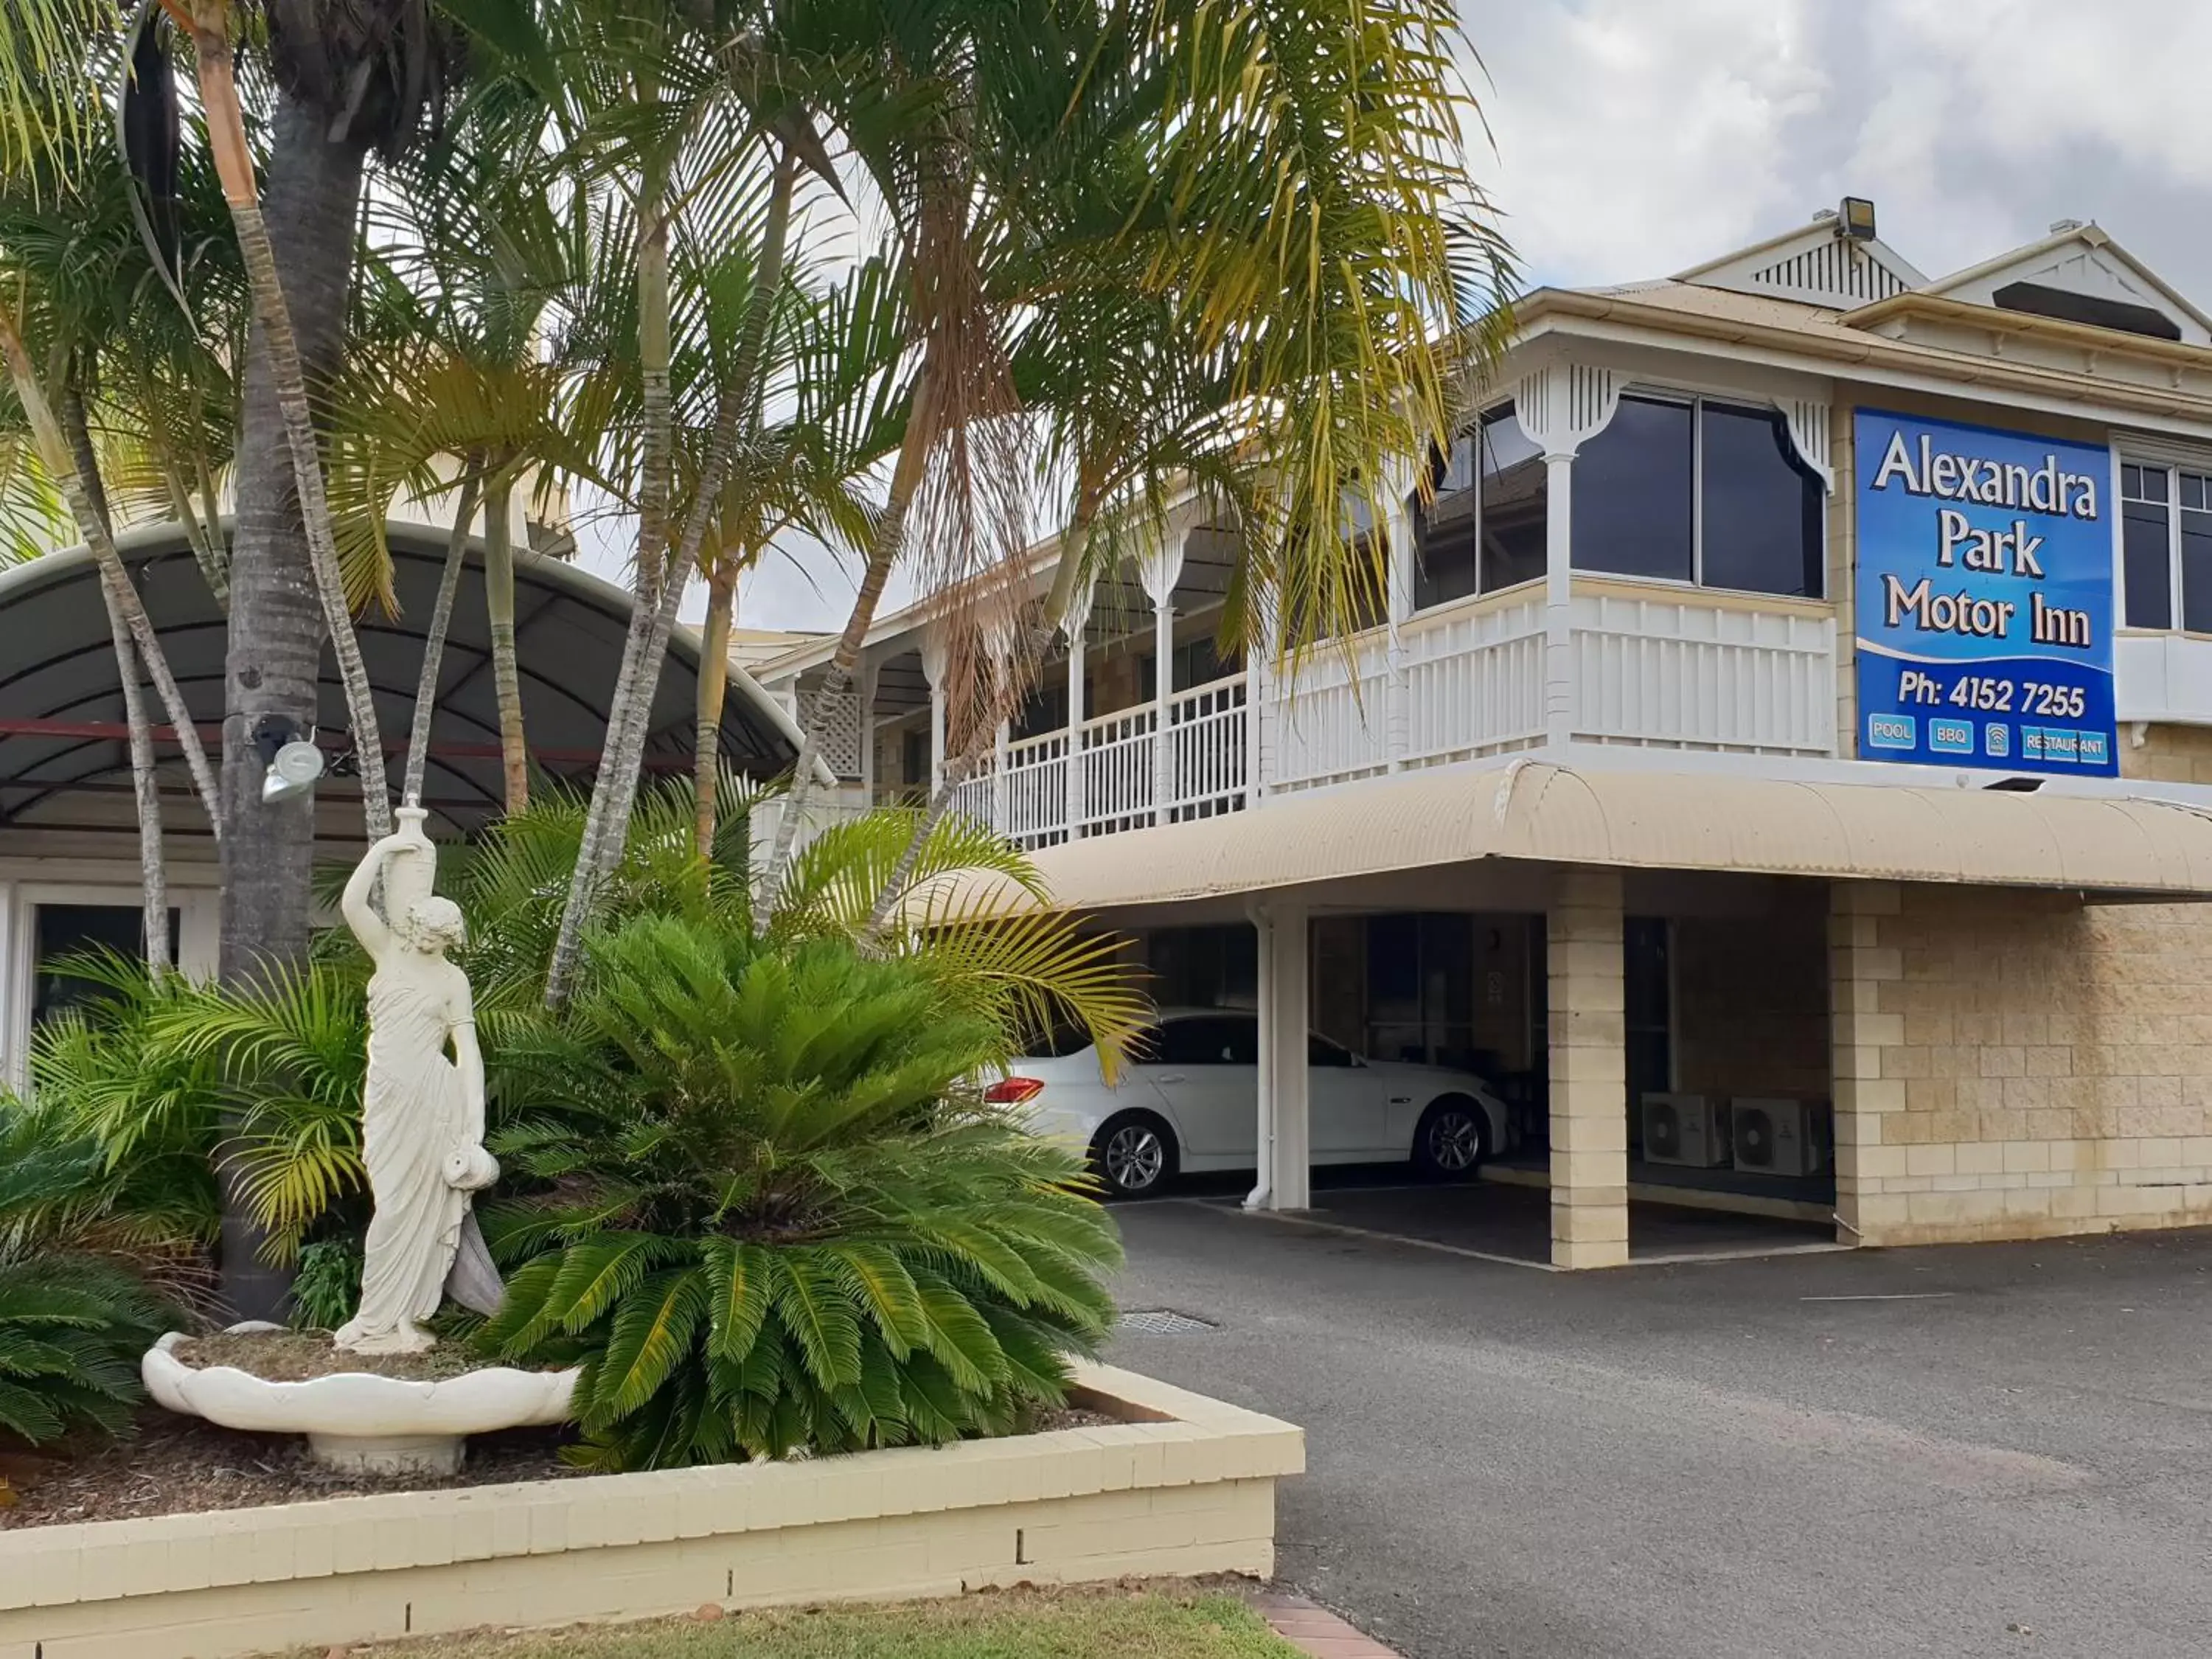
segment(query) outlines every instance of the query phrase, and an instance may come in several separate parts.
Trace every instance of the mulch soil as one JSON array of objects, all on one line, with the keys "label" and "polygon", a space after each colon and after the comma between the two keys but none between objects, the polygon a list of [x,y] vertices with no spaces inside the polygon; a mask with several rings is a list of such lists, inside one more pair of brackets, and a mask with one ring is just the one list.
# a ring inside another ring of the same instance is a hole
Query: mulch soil
[{"label": "mulch soil", "polygon": [[[142,1413],[137,1434],[119,1443],[94,1437],[34,1455],[0,1449],[0,1530],[252,1507],[360,1495],[563,1479],[584,1473],[559,1462],[559,1449],[574,1437],[569,1428],[531,1429],[470,1437],[465,1466],[457,1475],[368,1476],[330,1470],[311,1461],[304,1438],[240,1432],[150,1407]],[[1036,1431],[1110,1425],[1117,1420],[1097,1413],[1070,1409],[1041,1415]]]},{"label": "mulch soil", "polygon": [[385,1492],[560,1479],[580,1473],[558,1462],[558,1449],[570,1436],[562,1429],[521,1430],[471,1437],[465,1463],[458,1475],[368,1476],[329,1470],[310,1460],[304,1438],[242,1433],[149,1407],[135,1437],[118,1442],[95,1440],[54,1448],[55,1455],[0,1453],[0,1477],[15,1493],[15,1503],[0,1510],[0,1529],[227,1510]]}]

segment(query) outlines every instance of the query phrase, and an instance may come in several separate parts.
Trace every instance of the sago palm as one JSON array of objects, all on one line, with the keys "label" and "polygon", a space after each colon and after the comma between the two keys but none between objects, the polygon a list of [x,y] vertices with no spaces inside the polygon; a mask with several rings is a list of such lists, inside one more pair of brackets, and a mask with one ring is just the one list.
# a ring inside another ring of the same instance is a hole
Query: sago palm
[{"label": "sago palm", "polygon": [[542,1193],[494,1212],[487,1233],[520,1267],[485,1339],[506,1355],[580,1356],[583,1460],[605,1468],[652,1467],[941,1440],[1007,1429],[1065,1395],[1067,1356],[1096,1351],[1113,1316],[1101,1277],[1120,1261],[1114,1227],[1096,1203],[1070,1190],[1081,1176],[1073,1152],[1032,1138],[981,1099],[969,1079],[1000,1047],[997,1030],[949,998],[925,961],[869,961],[838,939],[782,948],[755,942],[749,930],[654,917],[596,938],[580,992],[531,1056],[531,1113],[496,1137],[501,1156]]}]

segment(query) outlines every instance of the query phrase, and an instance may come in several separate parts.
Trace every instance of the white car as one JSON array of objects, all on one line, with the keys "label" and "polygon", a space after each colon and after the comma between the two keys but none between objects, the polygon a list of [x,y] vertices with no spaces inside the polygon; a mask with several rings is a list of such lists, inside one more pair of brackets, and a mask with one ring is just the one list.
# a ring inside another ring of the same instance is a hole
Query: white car
[{"label": "white car", "polygon": [[[1100,1182],[1113,1195],[1133,1197],[1155,1193],[1178,1171],[1235,1170],[1255,1167],[1257,1138],[1257,1015],[1250,1011],[1164,1010],[1112,1087],[1104,1081],[1097,1052],[1078,1034],[1044,1039],[1038,1046],[1056,1051],[1018,1059],[988,1095],[998,1103],[1028,1107],[1034,1130],[1085,1146]],[[1474,1074],[1423,1065],[1366,1060],[1317,1033],[1309,1036],[1310,1136],[1314,1164],[1410,1160],[1426,1176],[1466,1179],[1486,1157],[1510,1149],[1510,1113],[1491,1087]]]}]

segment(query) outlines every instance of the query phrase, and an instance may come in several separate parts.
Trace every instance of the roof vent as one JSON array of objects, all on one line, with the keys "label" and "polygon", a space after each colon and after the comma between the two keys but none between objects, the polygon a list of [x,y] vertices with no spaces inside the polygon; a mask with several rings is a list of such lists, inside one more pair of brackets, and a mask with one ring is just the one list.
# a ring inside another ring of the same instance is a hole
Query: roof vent
[{"label": "roof vent", "polygon": [[1812,216],[1813,222],[1818,223],[1831,222],[1838,218],[1838,212],[1835,208],[1824,208],[1815,210]]},{"label": "roof vent", "polygon": [[2084,228],[2085,222],[2077,218],[2062,217],[2051,222],[2048,228],[2049,234],[2054,235],[2079,230]]}]

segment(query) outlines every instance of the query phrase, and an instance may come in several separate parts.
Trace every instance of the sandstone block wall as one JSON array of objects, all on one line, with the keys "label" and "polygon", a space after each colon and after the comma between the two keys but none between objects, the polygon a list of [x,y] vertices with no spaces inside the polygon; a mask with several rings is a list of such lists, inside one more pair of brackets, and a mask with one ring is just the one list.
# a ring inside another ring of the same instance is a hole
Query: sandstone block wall
[{"label": "sandstone block wall", "polygon": [[1830,969],[1837,1105],[1838,1217],[1866,1243],[1894,1243],[2041,1236],[2212,1221],[2212,906],[2087,905],[2065,895],[1957,887],[1838,882],[1832,890]]}]

